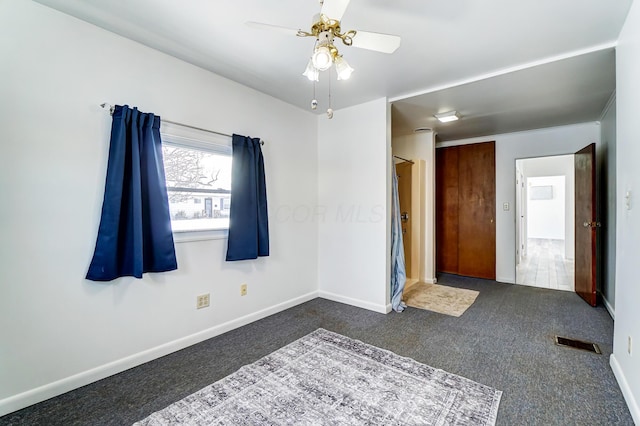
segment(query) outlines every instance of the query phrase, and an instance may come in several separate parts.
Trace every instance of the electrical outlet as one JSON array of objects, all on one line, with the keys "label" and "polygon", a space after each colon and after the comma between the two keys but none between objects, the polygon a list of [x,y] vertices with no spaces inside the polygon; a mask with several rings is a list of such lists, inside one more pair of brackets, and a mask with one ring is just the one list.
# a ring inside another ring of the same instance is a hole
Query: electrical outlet
[{"label": "electrical outlet", "polygon": [[210,295],[209,293],[197,296],[197,309],[205,308],[210,306]]},{"label": "electrical outlet", "polygon": [[628,354],[631,355],[632,353],[632,340],[631,336],[628,336]]},{"label": "electrical outlet", "polygon": [[240,291],[240,295],[242,296],[246,296],[247,294],[247,284],[241,284]]}]

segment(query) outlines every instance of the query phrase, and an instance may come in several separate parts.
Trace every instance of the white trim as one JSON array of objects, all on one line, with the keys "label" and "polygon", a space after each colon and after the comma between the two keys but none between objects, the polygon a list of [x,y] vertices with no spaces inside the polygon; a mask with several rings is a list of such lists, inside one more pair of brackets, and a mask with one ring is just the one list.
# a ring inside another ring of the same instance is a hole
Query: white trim
[{"label": "white trim", "polygon": [[610,315],[615,322],[615,310],[613,307],[606,298],[602,294],[602,299],[605,306]]},{"label": "white trim", "polygon": [[428,284],[436,284],[437,282],[437,278],[426,278],[426,277],[421,280],[421,281]]},{"label": "white trim", "polygon": [[0,416],[7,414],[64,393],[78,388],[158,358],[219,335],[316,298],[318,297],[318,292],[314,291],[261,310],[190,335],[120,359],[42,386],[0,400]]},{"label": "white trim", "polygon": [[501,283],[516,284],[515,279],[508,277],[496,277],[496,281]]},{"label": "white trim", "polygon": [[634,423],[640,425],[640,409],[637,402],[634,397],[633,393],[625,377],[620,365],[617,360],[615,354],[611,354],[610,359],[610,365],[622,392],[631,414],[633,419]]},{"label": "white trim", "polygon": [[190,126],[161,120],[161,125],[160,132],[163,143],[167,143],[193,149],[202,149],[226,155],[231,155],[232,151],[232,137],[203,129],[197,128]]},{"label": "white trim", "polygon": [[205,151],[221,155],[232,156],[232,148],[230,141],[225,143],[218,143],[205,140],[179,136],[167,133],[161,133],[162,143],[166,145],[194,150]]},{"label": "white trim", "polygon": [[614,105],[615,105],[616,97],[616,91],[614,90],[609,99],[600,116],[599,121],[599,123],[603,121],[610,108]]},{"label": "white trim", "polygon": [[352,298],[333,293],[321,290],[317,293],[319,297],[338,302],[358,307],[372,311],[385,314],[391,312],[391,304],[382,305],[376,304],[370,302]]},{"label": "white trim", "polygon": [[567,53],[546,58],[539,60],[501,69],[495,71],[464,79],[451,82],[421,90],[400,95],[389,99],[388,102],[394,102],[451,88],[507,74],[518,71],[575,57],[591,53],[614,48],[617,46],[617,41],[609,42],[573,51]]},{"label": "white trim", "polygon": [[175,244],[187,242],[202,241],[224,239],[228,239],[228,229],[221,229],[217,230],[188,231],[174,231],[173,234]]}]

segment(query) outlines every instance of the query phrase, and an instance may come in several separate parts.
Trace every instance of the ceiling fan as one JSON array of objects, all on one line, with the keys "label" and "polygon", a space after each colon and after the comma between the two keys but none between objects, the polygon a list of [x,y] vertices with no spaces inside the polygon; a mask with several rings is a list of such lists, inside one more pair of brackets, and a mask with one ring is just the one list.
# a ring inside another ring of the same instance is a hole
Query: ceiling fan
[{"label": "ceiling fan", "polygon": [[[303,74],[311,81],[319,81],[319,72],[327,70],[334,64],[338,80],[345,80],[349,78],[353,70],[339,52],[333,41],[340,39],[346,45],[391,54],[399,47],[401,40],[400,36],[356,30],[350,30],[343,32],[341,26],[341,20],[345,12],[350,0],[319,0],[321,7],[320,13],[314,16],[310,30],[294,29],[269,24],[253,22],[246,22],[248,26],[260,29],[274,30],[284,34],[295,35],[299,37],[314,37],[316,40],[311,57]],[[311,104],[314,110],[317,106],[317,102],[314,98]],[[327,113],[331,119],[333,112],[330,106]]]}]

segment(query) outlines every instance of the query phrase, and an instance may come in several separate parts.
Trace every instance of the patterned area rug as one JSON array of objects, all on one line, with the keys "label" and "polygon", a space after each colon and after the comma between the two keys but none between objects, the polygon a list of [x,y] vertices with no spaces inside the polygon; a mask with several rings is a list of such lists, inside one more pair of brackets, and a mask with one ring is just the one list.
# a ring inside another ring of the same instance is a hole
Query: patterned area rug
[{"label": "patterned area rug", "polygon": [[201,425],[411,425],[494,425],[502,392],[467,379],[323,329],[319,329],[306,336],[237,371],[223,379],[151,415],[135,425],[159,425],[178,424]]},{"label": "patterned area rug", "polygon": [[403,299],[406,304],[413,307],[432,311],[452,316],[459,317],[473,304],[479,293],[478,291],[445,286],[434,284],[429,284],[418,282],[408,287],[403,294]]}]

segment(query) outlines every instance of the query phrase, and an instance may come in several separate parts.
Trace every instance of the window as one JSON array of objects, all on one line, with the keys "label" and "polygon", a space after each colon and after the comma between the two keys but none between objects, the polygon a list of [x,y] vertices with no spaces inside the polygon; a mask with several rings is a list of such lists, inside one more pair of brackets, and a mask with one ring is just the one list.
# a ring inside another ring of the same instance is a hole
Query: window
[{"label": "window", "polygon": [[172,124],[168,126],[163,123],[161,130],[163,145],[163,156],[172,228],[174,233],[191,233],[203,231],[227,230],[229,222],[229,211],[231,196],[231,142],[230,138]]}]

